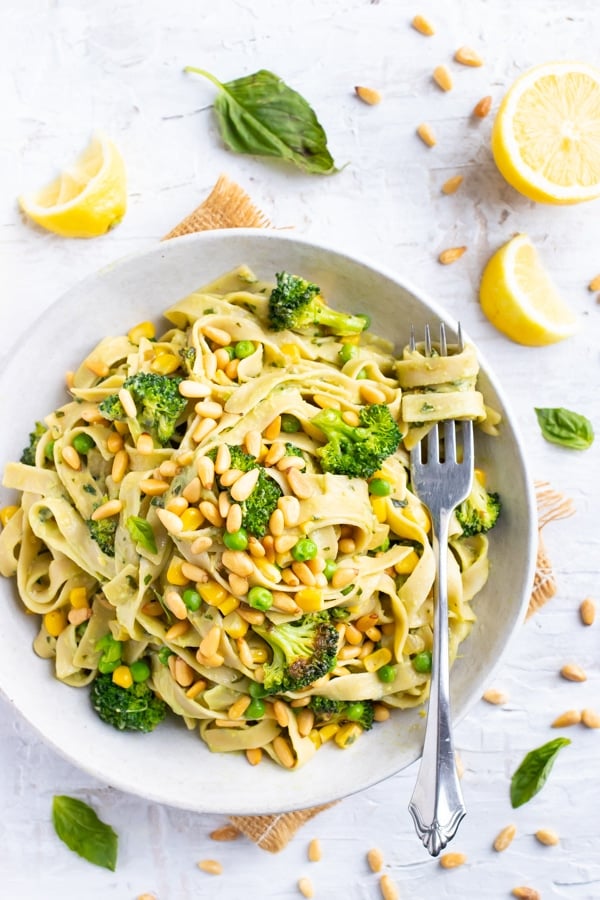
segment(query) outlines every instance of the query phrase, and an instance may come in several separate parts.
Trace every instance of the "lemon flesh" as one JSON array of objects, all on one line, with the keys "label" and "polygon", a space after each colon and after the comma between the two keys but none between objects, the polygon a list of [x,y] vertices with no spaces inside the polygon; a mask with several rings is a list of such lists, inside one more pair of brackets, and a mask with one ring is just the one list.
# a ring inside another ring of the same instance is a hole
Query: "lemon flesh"
[{"label": "lemon flesh", "polygon": [[65,170],[49,184],[35,193],[18,198],[21,208],[29,218],[48,231],[67,237],[88,238],[104,234],[123,218],[127,207],[125,166],[121,155],[113,142],[102,135],[95,135],[88,146],[73,165]]},{"label": "lemon flesh", "polygon": [[570,336],[576,331],[578,324],[575,316],[559,295],[556,288],[545,271],[535,248],[526,234],[518,234],[504,245],[491,257],[484,270],[480,286],[480,301],[483,312],[495,327],[514,341],[529,346],[542,346],[558,342]]},{"label": "lemon flesh", "polygon": [[581,63],[560,62],[544,64],[533,68],[518,78],[504,97],[495,120],[492,132],[492,151],[497,166],[504,178],[520,193],[535,201],[553,204],[569,204],[594,199],[600,196],[600,69]]}]

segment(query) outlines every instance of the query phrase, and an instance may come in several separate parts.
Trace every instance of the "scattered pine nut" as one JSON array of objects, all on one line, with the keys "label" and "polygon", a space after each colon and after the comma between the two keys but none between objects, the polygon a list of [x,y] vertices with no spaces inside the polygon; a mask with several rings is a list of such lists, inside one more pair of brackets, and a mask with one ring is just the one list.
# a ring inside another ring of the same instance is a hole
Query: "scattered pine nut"
[{"label": "scattered pine nut", "polygon": [[154,449],[154,443],[152,438],[150,434],[146,433],[142,433],[139,437],[136,443],[136,448],[138,452],[142,455],[149,455],[153,453]]},{"label": "scattered pine nut", "polygon": [[263,753],[261,748],[248,748],[245,754],[248,762],[253,766],[257,765],[261,762]]},{"label": "scattered pine nut", "polygon": [[449,69],[444,65],[439,65],[433,70],[432,77],[436,84],[444,91],[450,91],[453,86],[453,82]]},{"label": "scattered pine nut", "polygon": [[422,123],[416,128],[416,133],[426,146],[431,147],[435,146],[437,140],[432,128],[426,123]]},{"label": "scattered pine nut", "polygon": [[230,333],[223,329],[210,325],[205,325],[202,329],[204,336],[216,344],[223,346],[228,346],[231,342],[231,337]]},{"label": "scattered pine nut", "polygon": [[62,459],[69,467],[77,471],[81,468],[81,459],[76,449],[72,445],[64,446],[61,451]]},{"label": "scattered pine nut", "polygon": [[171,511],[157,507],[156,511],[158,517],[163,525],[169,533],[176,534],[180,533],[183,529],[183,523],[180,517]]},{"label": "scattered pine nut", "polygon": [[450,852],[442,855],[439,859],[440,864],[443,868],[448,869],[458,867],[462,865],[466,862],[467,858],[464,853],[456,852]]},{"label": "scattered pine nut", "polygon": [[126,415],[131,418],[135,418],[137,415],[137,410],[135,402],[129,390],[125,388],[121,388],[118,392],[118,397],[122,407]]},{"label": "scattered pine nut", "polygon": [[482,699],[491,704],[496,705],[502,705],[509,701],[508,695],[496,689],[489,689],[482,694]]},{"label": "scattered pine nut", "polygon": [[318,839],[314,838],[309,842],[307,854],[309,861],[314,862],[320,861],[322,857],[321,845]]},{"label": "scattered pine nut", "polygon": [[467,248],[466,246],[461,246],[457,247],[449,248],[439,253],[438,260],[441,264],[446,265],[453,263],[459,259],[466,252]]},{"label": "scattered pine nut", "polygon": [[588,289],[592,292],[600,291],[600,274],[592,279],[588,285]]},{"label": "scattered pine nut", "polygon": [[184,380],[179,383],[178,389],[180,394],[185,398],[198,399],[210,396],[212,389],[209,385],[203,383],[190,380]]},{"label": "scattered pine nut", "polygon": [[308,877],[303,877],[298,880],[298,888],[302,896],[306,898],[314,898],[314,891],[312,883]]},{"label": "scattered pine nut", "polygon": [[493,847],[497,852],[501,852],[507,849],[512,842],[516,834],[516,826],[513,824],[509,824],[500,831],[494,840]]},{"label": "scattered pine nut", "polygon": [[581,717],[581,722],[588,728],[596,729],[600,727],[600,715],[593,710],[588,708],[582,710]]},{"label": "scattered pine nut", "polygon": [[103,519],[111,517],[120,513],[123,507],[122,500],[114,499],[106,502],[97,507],[91,514],[91,519],[95,521],[99,521]]},{"label": "scattered pine nut", "polygon": [[560,839],[556,831],[549,829],[540,829],[534,833],[536,838],[541,844],[548,846],[554,846],[558,844]]},{"label": "scattered pine nut", "polygon": [[475,117],[483,119],[488,115],[491,109],[492,103],[492,95],[487,95],[480,100],[475,106],[473,110],[473,114]]},{"label": "scattered pine nut", "polygon": [[411,22],[412,27],[424,36],[432,36],[435,32],[433,25],[424,17],[420,15],[415,15]]},{"label": "scattered pine nut", "polygon": [[581,714],[578,710],[572,709],[566,711],[557,717],[552,723],[552,727],[556,728],[567,727],[581,723]]},{"label": "scattered pine nut", "polygon": [[583,600],[580,606],[580,615],[582,623],[587,626],[591,626],[595,620],[595,605],[593,600],[588,597]]},{"label": "scattered pine nut", "polygon": [[273,741],[273,749],[281,764],[286,768],[290,769],[294,768],[296,761],[290,743],[285,737],[278,735]]},{"label": "scattered pine nut", "polygon": [[362,101],[368,105],[376,105],[380,103],[382,98],[380,92],[375,89],[363,86],[355,86],[355,93]]},{"label": "scattered pine nut", "polygon": [[441,189],[442,193],[447,195],[454,194],[458,189],[461,185],[464,179],[462,175],[456,175],[451,177],[442,185]]},{"label": "scattered pine nut", "polygon": [[383,866],[383,856],[382,851],[378,848],[373,848],[368,851],[367,856],[367,861],[370,868],[372,872],[376,873],[380,872]]},{"label": "scattered pine nut", "polygon": [[135,899],[137,900],[156,900],[156,898],[154,894],[144,893],[144,894],[140,895]]},{"label": "scattered pine nut", "polygon": [[306,476],[302,474],[296,469],[292,468],[286,472],[289,486],[298,499],[307,499],[312,496],[314,491],[312,483],[308,480]]},{"label": "scattered pine nut", "polygon": [[566,664],[560,669],[560,674],[564,679],[575,682],[583,682],[587,680],[587,676],[584,670],[580,666],[573,664]]},{"label": "scattered pine nut", "polygon": [[206,859],[198,862],[197,864],[200,869],[206,873],[214,875],[218,875],[222,874],[223,869],[221,864],[216,860],[210,859]]},{"label": "scattered pine nut", "polygon": [[515,897],[520,898],[520,900],[541,900],[541,896],[538,891],[533,888],[526,886],[515,887],[512,891],[512,895]]},{"label": "scattered pine nut", "polygon": [[386,874],[381,876],[379,884],[383,900],[399,900],[399,891],[389,875]]},{"label": "scattered pine nut", "polygon": [[466,46],[462,46],[454,53],[454,59],[460,64],[471,67],[479,67],[483,65],[483,59],[473,49]]},{"label": "scattered pine nut", "polygon": [[214,830],[208,836],[213,840],[221,842],[226,842],[235,840],[240,837],[240,833],[236,827],[230,824]]}]

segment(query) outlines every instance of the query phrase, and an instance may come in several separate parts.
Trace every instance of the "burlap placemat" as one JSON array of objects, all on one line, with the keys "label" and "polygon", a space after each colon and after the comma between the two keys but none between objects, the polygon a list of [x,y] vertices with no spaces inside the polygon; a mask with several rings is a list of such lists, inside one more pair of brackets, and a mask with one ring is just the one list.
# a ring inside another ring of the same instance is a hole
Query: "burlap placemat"
[{"label": "burlap placemat", "polygon": [[[245,191],[225,175],[221,175],[209,195],[200,205],[165,236],[164,240],[199,231],[240,227],[270,227],[270,222],[263,212],[258,209]],[[527,613],[527,619],[556,594],[557,587],[553,571],[542,541],[542,529],[551,521],[572,515],[575,510],[572,501],[551,488],[547,482],[536,482],[539,536],[537,562],[534,585]],[[274,853],[283,849],[299,828],[320,812],[334,805],[329,803],[320,806],[274,815],[253,815],[243,816],[233,815],[228,818],[233,826],[263,849]]]}]

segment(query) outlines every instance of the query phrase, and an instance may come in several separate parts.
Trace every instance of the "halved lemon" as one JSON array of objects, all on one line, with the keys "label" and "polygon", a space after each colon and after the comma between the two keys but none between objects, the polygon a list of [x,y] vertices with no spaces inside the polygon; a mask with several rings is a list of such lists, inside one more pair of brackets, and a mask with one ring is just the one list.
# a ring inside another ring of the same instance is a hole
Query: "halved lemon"
[{"label": "halved lemon", "polygon": [[584,63],[570,62],[554,62],[536,66],[519,77],[509,89],[500,106],[492,131],[492,150],[495,161],[504,178],[518,191],[534,201],[556,204],[571,204],[600,197],[600,69]]},{"label": "halved lemon", "polygon": [[66,169],[47,186],[36,192],[19,197],[19,204],[26,215],[42,227],[54,233],[67,237],[89,238],[101,235],[120,222],[126,210],[126,176],[124,162],[115,144],[102,134],[96,134],[74,164]]},{"label": "halved lemon", "polygon": [[555,343],[572,335],[578,328],[577,318],[561,298],[555,286],[544,269],[537,252],[527,234],[518,234],[494,253],[485,267],[480,286],[480,301],[483,312],[493,325],[514,341],[529,346],[541,346]]}]

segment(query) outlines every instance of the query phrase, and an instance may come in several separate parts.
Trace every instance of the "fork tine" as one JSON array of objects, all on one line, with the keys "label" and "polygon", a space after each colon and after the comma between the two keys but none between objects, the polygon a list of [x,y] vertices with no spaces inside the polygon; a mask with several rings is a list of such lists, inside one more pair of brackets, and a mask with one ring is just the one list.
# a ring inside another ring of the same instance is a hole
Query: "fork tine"
[{"label": "fork tine", "polygon": [[416,347],[415,328],[411,323],[410,330],[409,343],[409,347],[410,351],[414,351]]},{"label": "fork tine", "polygon": [[439,462],[439,431],[437,423],[432,426],[432,427],[428,433],[427,438],[427,464]]},{"label": "fork tine", "polygon": [[457,331],[457,337],[458,351],[461,352],[464,350],[464,344],[462,330],[460,322],[458,322]]},{"label": "fork tine", "polygon": [[446,463],[449,461],[456,462],[456,439],[455,420],[446,420],[444,423],[444,454]]},{"label": "fork tine", "polygon": [[425,347],[426,355],[429,356],[431,355],[432,344],[431,343],[431,333],[429,324],[426,324],[425,329]]},{"label": "fork tine", "polygon": [[440,353],[443,357],[447,355],[447,345],[445,324],[441,322],[440,327]]},{"label": "fork tine", "polygon": [[473,428],[473,424],[471,420],[464,420],[462,423],[463,458],[463,464],[472,470],[473,469],[474,451]]}]

